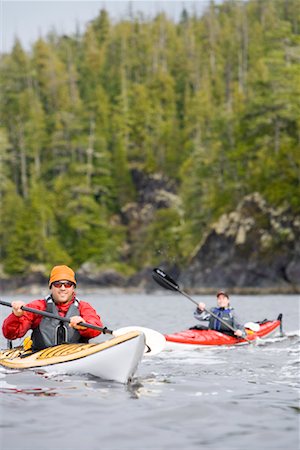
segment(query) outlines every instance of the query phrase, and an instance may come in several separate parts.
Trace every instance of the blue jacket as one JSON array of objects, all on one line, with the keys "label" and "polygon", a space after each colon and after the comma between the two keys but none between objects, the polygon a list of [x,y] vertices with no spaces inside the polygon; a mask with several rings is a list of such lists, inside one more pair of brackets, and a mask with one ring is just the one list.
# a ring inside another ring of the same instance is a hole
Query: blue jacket
[{"label": "blue jacket", "polygon": [[[215,307],[210,309],[213,314],[219,317],[229,325],[235,329],[242,331],[244,336],[246,335],[243,325],[241,325],[239,320],[236,315],[233,308],[226,308]],[[197,320],[202,321],[209,321],[208,328],[214,330],[222,332],[228,334],[234,333],[227,327],[222,323],[206,311],[202,311],[197,307],[196,311],[194,312],[194,316]]]}]

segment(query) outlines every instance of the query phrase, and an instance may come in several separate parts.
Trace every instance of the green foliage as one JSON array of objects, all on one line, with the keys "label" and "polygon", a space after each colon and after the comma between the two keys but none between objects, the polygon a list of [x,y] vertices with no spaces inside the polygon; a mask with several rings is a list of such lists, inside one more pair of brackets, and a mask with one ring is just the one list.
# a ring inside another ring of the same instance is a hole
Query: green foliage
[{"label": "green foliage", "polygon": [[[201,17],[183,10],[179,24],[160,13],[152,20],[139,16],[113,23],[104,8],[88,25],[82,35],[60,37],[54,33],[36,41],[31,52],[26,53],[17,39],[11,53],[1,56],[0,77],[0,110],[1,114],[0,145],[1,256],[4,269],[11,274],[24,274],[35,263],[47,267],[57,263],[69,263],[76,268],[88,260],[100,266],[121,267],[123,272],[162,260],[184,261],[199,242],[208,225],[223,213],[232,210],[246,194],[257,190],[274,206],[287,203],[295,214],[300,212],[300,153],[299,148],[300,86],[299,82],[300,14],[298,0],[260,0],[238,1],[226,0],[220,4],[210,3]],[[140,198],[132,177],[132,167],[149,173],[160,173],[176,183],[182,206],[158,209],[148,223],[134,231],[131,224],[122,225],[122,208]]]},{"label": "green foliage", "polygon": [[176,263],[181,262],[180,258],[181,250],[180,246],[181,242],[180,238],[181,220],[180,216],[176,210],[172,209],[160,209],[155,215],[152,222],[147,225],[141,232],[137,240],[136,247],[135,258],[134,263],[137,268],[143,265],[156,265],[164,261],[172,262]]}]

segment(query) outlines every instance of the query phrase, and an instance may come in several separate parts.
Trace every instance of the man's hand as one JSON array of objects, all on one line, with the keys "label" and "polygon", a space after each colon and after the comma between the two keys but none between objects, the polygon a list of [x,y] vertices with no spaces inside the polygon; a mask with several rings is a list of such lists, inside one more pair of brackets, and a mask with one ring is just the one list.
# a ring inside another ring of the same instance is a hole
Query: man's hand
[{"label": "man's hand", "polygon": [[206,307],[205,303],[200,302],[198,305],[198,309],[203,312],[204,311]]},{"label": "man's hand", "polygon": [[13,314],[18,317],[21,317],[24,313],[25,312],[21,309],[25,304],[25,303],[21,301],[13,301],[12,304]]},{"label": "man's hand", "polygon": [[85,330],[88,328],[78,325],[80,322],[84,322],[84,319],[80,316],[73,316],[70,318],[70,322],[69,326],[75,329],[80,330]]},{"label": "man's hand", "polygon": [[243,336],[243,332],[241,330],[237,330],[234,332],[234,336],[235,335],[238,337],[242,337]]}]

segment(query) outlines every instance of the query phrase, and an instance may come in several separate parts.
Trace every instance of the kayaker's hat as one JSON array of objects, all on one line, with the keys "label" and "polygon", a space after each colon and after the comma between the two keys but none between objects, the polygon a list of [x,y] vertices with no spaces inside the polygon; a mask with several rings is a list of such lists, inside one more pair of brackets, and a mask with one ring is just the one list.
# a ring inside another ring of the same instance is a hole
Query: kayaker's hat
[{"label": "kayaker's hat", "polygon": [[228,298],[229,300],[229,294],[224,290],[220,290],[218,291],[216,296],[217,296],[218,299],[219,295],[223,295],[222,294]]},{"label": "kayaker's hat", "polygon": [[49,284],[49,288],[51,288],[52,283],[56,281],[65,280],[72,282],[76,287],[76,282],[75,275],[74,271],[72,269],[65,265],[60,265],[58,266],[54,266],[51,271],[50,275]]}]

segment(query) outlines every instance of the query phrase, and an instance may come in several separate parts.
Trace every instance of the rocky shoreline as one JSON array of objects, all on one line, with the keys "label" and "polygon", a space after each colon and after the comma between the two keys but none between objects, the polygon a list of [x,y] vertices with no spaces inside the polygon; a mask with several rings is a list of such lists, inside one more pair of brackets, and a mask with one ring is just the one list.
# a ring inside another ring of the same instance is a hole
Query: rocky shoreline
[{"label": "rocky shoreline", "polygon": [[[159,287],[152,278],[151,273],[152,269],[149,269],[149,277],[140,278],[139,274],[136,275],[136,280],[139,279],[139,283],[132,284],[129,280],[125,281],[122,285],[104,284],[101,282],[91,282],[87,279],[78,278],[78,290],[83,293],[89,293],[98,292],[102,294],[108,293],[111,294],[126,294],[130,293],[137,294],[141,293],[152,294],[156,294],[159,292],[166,292],[164,289]],[[47,295],[48,291],[47,285],[49,280],[45,277],[43,282],[33,280],[33,276],[27,278],[0,279],[0,292],[2,293]],[[230,287],[223,285],[229,290],[232,295],[291,295],[300,293],[300,285],[292,285],[288,284],[284,285],[262,286],[234,286]],[[185,284],[179,277],[178,283],[183,291],[191,295],[214,295],[219,286],[196,286],[192,287]]]},{"label": "rocky shoreline", "polygon": [[192,257],[187,269],[180,274],[180,279],[185,286],[192,288],[199,287],[203,288],[212,286],[227,287],[232,291],[245,292],[271,292],[300,293],[300,217],[291,214],[288,206],[276,209],[270,207],[258,192],[245,197],[235,210],[229,214],[225,214],[210,228]]},{"label": "rocky shoreline", "polygon": [[[78,285],[78,291],[82,294],[99,293],[99,295],[103,295],[107,294],[111,295],[134,294],[140,294],[157,295],[155,294],[166,292],[163,288],[159,289],[154,286],[151,289],[142,287],[111,287],[91,286],[84,284],[82,285]],[[257,288],[253,287],[235,288],[230,289],[230,295],[248,296],[249,295],[253,296],[258,295],[291,295],[300,294],[300,288],[295,289],[287,286],[279,288],[275,287],[271,287]],[[7,285],[3,288],[0,282],[0,292],[3,294],[21,295],[22,294],[35,295],[43,297],[48,294],[47,283],[42,285],[38,284],[24,284],[21,286],[16,287],[14,283]],[[187,288],[181,284],[181,289],[192,296],[205,295],[216,295],[216,288]]]},{"label": "rocky shoreline", "polygon": [[[160,267],[168,273],[180,284],[185,291],[194,294],[214,294],[219,287],[228,289],[233,294],[269,295],[274,294],[295,294],[300,293],[300,217],[291,214],[288,206],[276,209],[270,207],[264,199],[257,192],[245,197],[236,210],[224,215],[214,224],[210,227],[194,252],[185,268],[161,262]],[[147,267],[133,275],[126,277],[112,269],[99,271],[93,264],[85,263],[76,273],[78,284],[81,290],[90,291],[101,290],[119,292],[143,292],[150,293],[155,291],[159,288],[152,278],[152,268]],[[36,292],[47,287],[48,280],[43,272],[38,270],[26,276],[15,277],[11,278],[0,276],[0,292]]]}]

